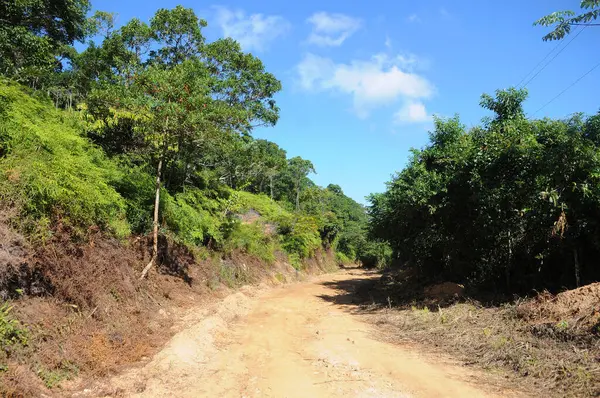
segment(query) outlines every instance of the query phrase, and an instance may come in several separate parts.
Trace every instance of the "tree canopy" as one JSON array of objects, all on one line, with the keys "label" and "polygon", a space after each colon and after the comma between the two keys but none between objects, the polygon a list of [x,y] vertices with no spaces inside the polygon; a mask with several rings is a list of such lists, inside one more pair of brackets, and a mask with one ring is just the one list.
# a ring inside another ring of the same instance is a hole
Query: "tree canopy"
[{"label": "tree canopy", "polygon": [[573,26],[600,26],[600,24],[593,24],[600,14],[600,0],[581,0],[580,7],[582,10],[579,14],[570,10],[554,12],[541,18],[533,24],[546,27],[550,26],[554,29],[543,37],[544,41],[560,40],[570,33]]},{"label": "tree canopy", "polygon": [[585,281],[597,280],[599,276],[593,260],[600,254],[599,227],[600,192],[597,187],[600,168],[598,132],[598,115],[588,117],[578,114],[564,120],[527,120],[521,108],[527,91],[510,89],[497,91],[496,96],[482,95],[481,105],[495,113],[494,117],[480,125],[467,130],[458,117],[435,120],[435,128],[430,137],[430,144],[421,150],[414,150],[409,164],[389,182],[387,192],[370,196],[371,234],[388,242],[396,253],[394,257],[407,266],[414,267],[430,278],[440,278],[493,286],[497,289],[526,290],[532,288],[558,288],[562,286],[576,286]]}]

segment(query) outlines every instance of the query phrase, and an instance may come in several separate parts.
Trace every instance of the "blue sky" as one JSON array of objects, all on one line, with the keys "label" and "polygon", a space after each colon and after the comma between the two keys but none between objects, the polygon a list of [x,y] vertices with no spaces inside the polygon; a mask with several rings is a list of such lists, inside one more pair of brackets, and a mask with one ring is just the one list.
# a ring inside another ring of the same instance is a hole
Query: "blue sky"
[{"label": "blue sky", "polygon": [[[382,191],[393,173],[402,169],[411,147],[421,148],[427,143],[432,115],[451,116],[458,113],[466,126],[477,124],[486,113],[477,104],[482,93],[517,85],[558,43],[540,40],[549,29],[531,26],[534,20],[553,11],[578,8],[578,0],[436,1],[317,1],[291,2],[263,0],[219,2],[136,0],[95,0],[93,8],[117,13],[121,24],[134,16],[147,21],[157,8],[181,5],[192,8],[209,23],[204,33],[210,41],[226,35],[237,39],[245,50],[256,54],[282,82],[284,88],[277,98],[281,111],[280,121],[275,128],[256,130],[255,137],[271,139],[285,149],[290,157],[298,155],[313,161],[317,172],[312,178],[319,185],[338,183],[346,194],[363,203],[369,193]],[[524,109],[531,115],[600,61],[600,53],[596,52],[600,28],[588,27],[574,40],[527,85],[530,95]],[[561,117],[577,112],[594,113],[599,109],[600,67],[534,115]],[[552,58],[573,36],[568,36],[548,59]]]}]

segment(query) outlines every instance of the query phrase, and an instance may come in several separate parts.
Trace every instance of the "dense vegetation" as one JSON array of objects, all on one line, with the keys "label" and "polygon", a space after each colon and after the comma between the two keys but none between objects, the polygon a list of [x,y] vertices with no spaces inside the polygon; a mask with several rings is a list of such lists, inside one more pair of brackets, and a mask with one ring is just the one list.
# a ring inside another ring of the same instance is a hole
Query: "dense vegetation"
[{"label": "dense vegetation", "polygon": [[[484,119],[482,125],[467,129],[457,116],[447,119],[435,118],[435,130],[431,132],[429,145],[420,150],[414,150],[407,166],[392,178],[385,193],[370,195],[371,236],[386,241],[392,246],[394,262],[416,269],[426,279],[447,279],[504,290],[523,291],[534,289],[574,287],[600,279],[600,272],[594,263],[600,252],[600,113],[590,116],[575,114],[563,120],[527,118],[521,106],[527,97],[527,90],[511,89],[497,91],[495,97],[483,94],[479,105],[494,113],[493,117]],[[600,13],[600,0],[581,0],[581,13],[567,10],[555,12],[539,19],[533,25],[552,26],[552,31],[544,36],[543,40],[560,40],[570,33],[573,26],[593,26]]]},{"label": "dense vegetation", "polygon": [[414,150],[409,165],[389,182],[387,192],[371,196],[372,233],[392,244],[396,260],[418,269],[427,276],[496,286],[509,289],[558,288],[596,280],[600,277],[595,261],[600,253],[600,156],[600,115],[586,117],[578,113],[565,120],[529,120],[521,109],[527,91],[511,89],[498,91],[495,99],[487,95],[482,96],[481,105],[495,113],[492,118],[484,120],[483,125],[466,129],[458,117],[435,120],[435,129],[430,135],[430,144],[421,150]]},{"label": "dense vegetation", "polygon": [[[340,186],[317,187],[308,176],[316,170],[310,161],[297,157],[288,159],[284,150],[271,141],[251,138],[254,127],[275,125],[280,111],[272,97],[282,86],[254,55],[242,52],[238,42],[223,38],[208,44],[201,31],[208,24],[187,8],[159,9],[149,23],[134,19],[116,29],[112,13],[99,12],[86,19],[91,5],[85,0],[48,2],[33,0],[21,2],[4,2],[0,8],[1,65],[0,70],[6,78],[0,81],[0,180],[2,203],[18,210],[9,222],[39,243],[50,237],[57,224],[69,226],[73,239],[83,239],[92,229],[123,239],[133,234],[145,235],[154,229],[153,259],[147,269],[155,262],[157,235],[164,234],[192,249],[206,249],[227,252],[242,250],[271,263],[278,252],[286,253],[296,266],[319,250],[335,249],[339,262],[363,261],[373,265],[382,262],[386,247],[365,240],[367,217],[364,207],[343,194]],[[263,224],[244,222],[244,213],[257,211]],[[75,41],[86,41],[87,47],[80,53],[72,47]]]}]

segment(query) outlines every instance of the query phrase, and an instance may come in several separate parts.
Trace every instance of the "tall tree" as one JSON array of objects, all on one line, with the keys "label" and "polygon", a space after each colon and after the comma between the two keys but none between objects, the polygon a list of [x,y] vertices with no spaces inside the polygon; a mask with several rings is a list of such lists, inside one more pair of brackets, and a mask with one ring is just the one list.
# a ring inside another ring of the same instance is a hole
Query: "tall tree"
[{"label": "tall tree", "polygon": [[[151,159],[156,171],[156,188],[153,227],[153,257],[142,273],[143,278],[156,260],[160,190],[169,177],[183,173],[183,181],[187,180],[186,173],[202,167],[203,151],[215,142],[230,140],[239,135],[249,135],[256,125],[272,125],[276,123],[279,110],[272,98],[282,85],[272,74],[266,72],[261,61],[252,55],[243,53],[238,43],[230,39],[222,39],[207,44],[200,30],[207,24],[190,10],[179,6],[172,10],[160,9],[147,25],[135,19],[106,38],[99,49],[91,48],[89,59],[97,73],[91,82],[90,112],[107,125],[116,120],[126,121],[143,139],[142,153]],[[90,67],[84,61],[80,68]]]},{"label": "tall tree", "polygon": [[307,182],[307,176],[311,173],[316,173],[313,165],[311,161],[302,158],[298,156],[288,160],[288,170],[290,175],[293,182],[295,195],[295,206],[296,210],[300,210],[300,196],[302,189],[306,186]]},{"label": "tall tree", "polygon": [[75,41],[83,41],[86,34],[87,25],[86,14],[90,8],[89,0],[26,0],[12,1],[0,1],[0,73],[36,88],[47,86],[53,77],[53,73],[62,69],[62,59],[72,54],[69,48]]}]

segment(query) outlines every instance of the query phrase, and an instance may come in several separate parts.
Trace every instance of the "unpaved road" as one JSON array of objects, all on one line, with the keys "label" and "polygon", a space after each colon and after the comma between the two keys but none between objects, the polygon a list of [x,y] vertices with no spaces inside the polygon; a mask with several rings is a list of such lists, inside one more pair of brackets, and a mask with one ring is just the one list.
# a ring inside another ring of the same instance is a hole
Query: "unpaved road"
[{"label": "unpaved road", "polygon": [[[338,290],[340,283],[350,284],[378,276],[353,270],[316,278],[310,281],[277,288],[235,293],[220,304],[217,311],[201,319],[191,317],[189,326],[175,336],[163,350],[144,365],[128,371],[104,384],[104,394],[126,396],[153,397],[419,397],[488,397],[513,395],[476,381],[481,376],[456,364],[428,355],[420,354],[413,349],[378,341],[372,328],[353,314],[352,300],[347,290]],[[95,389],[88,389],[77,396],[93,395]]]}]

